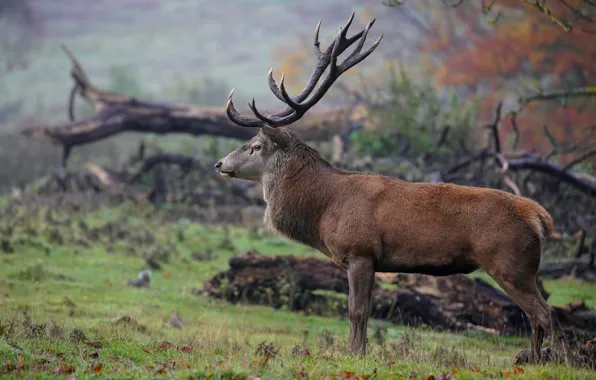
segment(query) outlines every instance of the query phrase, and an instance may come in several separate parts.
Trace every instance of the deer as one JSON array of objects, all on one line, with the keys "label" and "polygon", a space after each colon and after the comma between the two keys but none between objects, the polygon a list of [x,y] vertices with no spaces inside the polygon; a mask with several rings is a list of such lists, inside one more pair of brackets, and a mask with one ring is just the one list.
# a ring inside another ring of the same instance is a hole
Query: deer
[{"label": "deer", "polygon": [[[354,12],[324,52],[319,43],[320,20],[314,31],[314,48],[317,62],[303,90],[293,98],[285,89],[283,73],[278,86],[273,76],[273,68],[268,71],[268,83],[273,94],[286,105],[282,111],[272,114],[259,112],[254,99],[248,104],[255,117],[242,116],[235,108],[231,90],[226,106],[227,117],[234,123],[243,127],[259,129],[254,137],[216,163],[215,168],[218,175],[255,182],[261,185],[265,202],[264,223],[282,236],[320,251],[347,273],[349,284],[348,307],[350,355],[366,356],[367,327],[376,272],[415,273],[438,276],[469,273],[481,269],[488,273],[525,313],[531,325],[531,357],[539,361],[543,341],[547,332],[561,340],[563,336],[555,310],[545,301],[537,285],[537,273],[545,241],[555,229],[549,213],[535,201],[500,190],[443,183],[410,182],[377,174],[348,171],[334,166],[323,158],[318,152],[299,139],[287,126],[298,120],[323,97],[340,75],[368,57],[380,44],[383,34],[366,50],[361,51],[375,18],[355,35],[348,37],[347,33],[354,17]],[[339,64],[338,57],[356,42],[354,50]],[[316,86],[327,69],[328,73],[316,91]]]}]

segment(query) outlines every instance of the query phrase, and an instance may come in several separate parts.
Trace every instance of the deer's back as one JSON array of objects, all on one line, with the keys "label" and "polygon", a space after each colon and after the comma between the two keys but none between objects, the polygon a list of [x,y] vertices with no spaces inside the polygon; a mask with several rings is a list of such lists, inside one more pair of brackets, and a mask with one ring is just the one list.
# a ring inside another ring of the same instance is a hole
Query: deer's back
[{"label": "deer's back", "polygon": [[335,198],[321,222],[321,231],[330,250],[372,252],[379,257],[390,252],[397,252],[407,258],[415,266],[418,258],[422,261],[429,256],[445,257],[494,249],[521,239],[526,239],[534,232],[519,210],[538,212],[543,209],[533,201],[498,190],[445,184],[412,183],[382,176],[362,174],[340,175]]}]

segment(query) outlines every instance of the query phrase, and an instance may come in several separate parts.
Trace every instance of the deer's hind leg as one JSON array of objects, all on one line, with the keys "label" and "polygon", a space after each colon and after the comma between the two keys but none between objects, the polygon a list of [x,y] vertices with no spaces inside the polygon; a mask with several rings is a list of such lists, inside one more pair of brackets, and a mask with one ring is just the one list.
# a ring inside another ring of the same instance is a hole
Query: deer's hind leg
[{"label": "deer's hind leg", "polygon": [[539,362],[541,358],[541,347],[546,333],[552,325],[550,308],[538,290],[536,273],[540,262],[540,247],[532,247],[533,251],[528,249],[520,253],[507,252],[498,255],[497,259],[489,265],[482,265],[488,273],[523,311],[526,315],[531,325],[531,358],[533,362]]},{"label": "deer's hind leg", "polygon": [[541,348],[547,327],[551,325],[550,320],[550,315],[543,306],[541,300],[542,296],[537,289],[535,276],[529,276],[525,279],[516,279],[506,275],[504,276],[492,276],[495,280],[503,289],[519,306],[524,312],[529,320],[532,329],[531,338],[531,345],[532,361],[539,362],[541,358]]},{"label": "deer's hind leg", "polygon": [[567,341],[558,319],[556,310],[548,304],[544,298],[542,297],[540,292],[537,293],[540,295],[539,300],[543,308],[549,316],[548,324],[543,326],[544,330],[551,336],[553,345],[558,344],[557,348],[561,350],[561,354],[563,355],[562,359],[567,362],[571,359],[570,354],[570,348]]}]

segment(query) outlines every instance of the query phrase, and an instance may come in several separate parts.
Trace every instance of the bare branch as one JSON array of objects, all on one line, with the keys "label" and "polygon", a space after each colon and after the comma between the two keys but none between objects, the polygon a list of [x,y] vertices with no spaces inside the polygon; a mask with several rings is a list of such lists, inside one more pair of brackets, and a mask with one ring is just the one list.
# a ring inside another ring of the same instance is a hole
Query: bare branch
[{"label": "bare branch", "polygon": [[538,9],[542,13],[546,15],[551,21],[561,27],[564,31],[568,32],[571,30],[571,26],[569,23],[565,23],[553,14],[550,8],[546,6],[546,1],[542,0],[518,0],[524,3],[528,4]]},{"label": "bare branch", "polygon": [[[220,108],[150,102],[112,92],[101,90],[93,86],[82,66],[66,46],[62,47],[72,64],[71,73],[74,83],[68,99],[68,113],[70,121],[62,124],[25,129],[20,133],[31,138],[48,138],[63,147],[62,164],[65,168],[73,147],[96,142],[120,133],[129,131],[158,134],[182,133],[196,136],[207,135],[240,139],[248,139],[254,136],[255,131],[240,127],[230,121],[225,112]],[[350,111],[343,108],[330,108],[305,118],[295,125],[294,131],[310,140],[327,139],[342,129],[344,120]],[[74,106],[76,95],[79,95],[93,107],[95,115],[86,119],[75,121]]]},{"label": "bare branch", "polygon": [[[496,0],[491,0],[490,3],[485,6],[483,4],[483,13],[487,16],[491,13]],[[494,18],[488,19],[489,24],[493,24],[497,23],[500,18],[502,14],[501,12],[497,12],[497,13]]]},{"label": "bare branch", "polygon": [[[516,194],[521,193],[520,189],[514,181],[505,174],[508,171],[513,171],[530,170],[533,172],[539,172],[548,175],[568,184],[578,190],[592,196],[596,197],[596,178],[589,175],[572,172],[570,169],[575,165],[586,160],[591,157],[596,156],[596,148],[593,148],[584,153],[564,167],[550,163],[544,158],[538,156],[532,153],[523,151],[511,152],[504,152],[501,143],[498,132],[498,128],[501,118],[501,112],[502,102],[496,106],[495,118],[494,122],[486,126],[491,129],[491,137],[487,147],[479,153],[466,158],[448,169],[442,171],[442,178],[447,181],[456,177],[456,173],[466,167],[478,161],[484,162],[488,158],[494,158],[495,162],[499,168],[499,172],[504,175],[504,180],[506,184]],[[545,133],[550,136],[555,152],[560,149],[559,144],[545,126]]]},{"label": "bare branch", "polygon": [[439,149],[446,141],[451,127],[450,125],[445,125],[442,129],[442,131],[440,135],[440,137],[435,146],[435,150]]},{"label": "bare branch", "polygon": [[444,145],[447,140],[447,138],[451,129],[451,125],[446,125],[441,129],[441,133],[440,136],[435,145],[432,151],[428,151],[424,154],[423,161],[428,161],[432,156],[435,153]]},{"label": "bare branch", "polygon": [[75,84],[71,90],[70,95],[69,93],[68,110],[69,120],[72,121],[70,122],[75,121],[74,110],[75,99],[76,94],[79,89],[79,85],[75,83]]},{"label": "bare branch", "polygon": [[457,172],[465,168],[478,161],[487,159],[493,155],[486,149],[475,155],[468,157],[464,159],[458,163],[447,169],[442,172],[442,176],[446,181]]},{"label": "bare branch", "polygon": [[491,129],[493,135],[494,149],[497,154],[502,152],[502,149],[498,131],[498,127],[500,123],[501,119],[502,102],[499,102],[496,108],[495,113],[495,118],[494,122],[486,126],[486,127]]},{"label": "bare branch", "polygon": [[559,143],[549,130],[547,125],[544,125],[543,128],[544,133],[546,137],[547,137],[553,148],[553,149],[557,149],[559,147]]},{"label": "bare branch", "polygon": [[520,138],[521,137],[519,128],[518,126],[516,116],[517,118],[517,113],[513,112],[511,115],[511,122],[515,135],[515,139],[513,143],[513,149],[517,149],[519,148]]},{"label": "bare branch", "polygon": [[580,9],[574,7],[564,0],[559,0],[562,4],[581,19],[591,22],[596,22],[596,19],[583,13]]},{"label": "bare branch", "polygon": [[[583,0],[580,6],[574,6],[565,0],[558,0],[558,2],[570,10],[572,14],[576,16],[576,20],[565,21],[554,14],[549,6],[547,6],[545,0],[518,0],[519,3],[528,5],[549,18],[550,21],[566,32],[570,32],[573,28],[572,21],[581,21],[591,23],[596,23],[596,18],[593,16],[584,12],[581,7],[583,5],[590,7],[596,7],[596,3],[592,0]],[[387,6],[394,7],[405,4],[407,0],[383,0],[382,3]],[[482,12],[488,16],[491,12],[497,0],[492,0],[486,5],[482,4]],[[454,0],[452,3],[448,0],[442,0],[447,7],[456,8],[463,4],[465,0]],[[493,19],[487,19],[492,24],[497,23],[502,13],[498,12]],[[592,30],[588,30],[580,26],[579,29],[587,33],[595,33],[596,31]]]},{"label": "bare branch", "polygon": [[571,99],[578,98],[596,98],[596,86],[588,86],[584,87],[580,87],[567,90],[559,90],[548,92],[544,92],[534,95],[530,96],[520,99],[520,106],[516,112],[519,113],[525,107],[531,103],[538,101],[557,100],[561,100],[565,102]]},{"label": "bare branch", "polygon": [[578,164],[583,162],[589,158],[593,156],[596,156],[596,149],[592,149],[592,150],[586,152],[581,155],[566,165],[562,170],[565,171],[569,170],[574,166]]},{"label": "bare branch", "polygon": [[580,87],[567,90],[563,90],[548,92],[541,93],[533,96],[528,97],[524,100],[528,103],[532,101],[541,100],[568,99],[580,97],[596,97],[596,86],[587,86],[585,87]]},{"label": "bare branch", "polygon": [[589,195],[596,197],[596,179],[586,175],[582,175],[566,170],[560,166],[549,163],[539,158],[527,159],[522,159],[508,160],[509,170],[531,170],[547,174],[560,180]]},{"label": "bare branch", "polygon": [[508,187],[512,190],[515,195],[519,196],[523,195],[522,194],[519,188],[515,182],[509,176],[505,175],[504,176],[504,180]]}]

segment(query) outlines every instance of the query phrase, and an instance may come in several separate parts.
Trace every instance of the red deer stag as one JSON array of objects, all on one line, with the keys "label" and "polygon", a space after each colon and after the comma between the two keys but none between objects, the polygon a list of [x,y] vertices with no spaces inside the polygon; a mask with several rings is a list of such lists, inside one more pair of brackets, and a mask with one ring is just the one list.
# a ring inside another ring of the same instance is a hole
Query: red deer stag
[{"label": "red deer stag", "polygon": [[[315,31],[314,42],[317,64],[302,92],[293,98],[285,90],[283,75],[278,87],[269,70],[269,85],[275,96],[288,106],[282,111],[272,115],[265,115],[258,110],[253,99],[249,105],[256,118],[248,118],[240,115],[233,105],[231,92],[226,108],[228,117],[239,126],[261,128],[256,136],[215,164],[217,171],[224,176],[253,181],[262,185],[266,204],[265,223],[284,236],[319,250],[348,272],[349,288],[350,353],[366,354],[367,328],[375,272],[396,272],[419,273],[440,276],[471,272],[482,267],[519,305],[528,316],[532,329],[531,345],[533,358],[538,359],[546,331],[553,332],[558,338],[562,337],[555,312],[542,297],[537,286],[537,272],[545,239],[551,234],[554,227],[549,213],[534,201],[499,190],[446,184],[412,183],[379,175],[345,171],[331,165],[314,150],[299,140],[295,134],[283,127],[299,119],[320,100],[340,75],[363,60],[375,50],[381,41],[382,34],[367,51],[361,51],[374,19],[362,30],[348,39],[347,32],[354,17],[354,13],[325,52],[321,51],[318,39],[320,21]],[[341,63],[337,63],[338,56],[357,41],[356,49]],[[328,67],[329,71],[318,90],[313,90]]]}]

